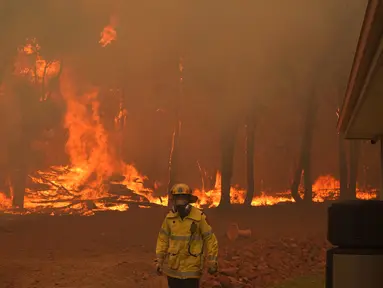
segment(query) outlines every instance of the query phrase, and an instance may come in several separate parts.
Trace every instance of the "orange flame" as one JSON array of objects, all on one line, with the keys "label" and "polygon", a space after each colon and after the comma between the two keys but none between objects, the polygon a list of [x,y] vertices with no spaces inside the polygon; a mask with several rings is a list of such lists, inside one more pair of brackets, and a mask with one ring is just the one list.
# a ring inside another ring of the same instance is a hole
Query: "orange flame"
[{"label": "orange flame", "polygon": [[[89,175],[89,171],[85,171],[81,169],[67,166],[61,166],[59,167],[51,167],[51,171],[38,171],[36,177],[30,176],[33,182],[38,183],[50,183],[51,189],[37,193],[27,189],[26,203],[25,207],[31,209],[51,207],[58,209],[66,207],[76,199],[88,200],[93,204],[89,206],[84,202],[71,205],[67,210],[71,213],[77,213],[81,212],[82,215],[92,215],[97,211],[111,210],[120,211],[124,211],[130,208],[128,204],[105,205],[102,196],[111,196],[107,191],[100,183],[96,181],[91,183],[88,188],[84,188],[80,191],[70,190],[78,186],[77,180],[81,181],[86,178],[84,175]],[[146,177],[140,175],[133,166],[124,164],[122,174],[126,176],[123,184],[129,189],[144,197],[152,203],[160,205],[167,206],[168,201],[167,197],[153,197],[153,189],[145,188],[143,183]],[[339,195],[339,181],[329,175],[318,177],[313,186],[313,202],[321,202],[338,199]],[[217,171],[215,186],[212,190],[205,191],[201,189],[195,189],[194,194],[200,198],[195,206],[200,208],[205,207],[217,207],[219,203],[221,195],[221,189],[220,184],[221,174]],[[269,206],[284,202],[294,202],[289,190],[268,195],[263,191],[259,197],[253,197],[252,206]],[[236,204],[243,204],[246,195],[246,191],[237,187],[231,187],[231,203]],[[357,198],[366,200],[376,198],[377,192],[375,189],[364,191],[357,188]],[[5,210],[11,208],[11,200],[0,193],[0,209]],[[140,205],[140,200],[137,200],[138,207],[145,208],[149,206]],[[126,200],[130,197],[120,196],[119,200]],[[96,182],[100,185],[98,188]],[[58,202],[54,201],[62,200]]]},{"label": "orange flame", "polygon": [[[339,198],[339,192],[340,182],[330,175],[325,175],[317,178],[313,185],[313,202],[323,202],[327,200],[335,200]],[[216,175],[215,187],[211,190],[207,191],[203,189],[196,189],[194,192],[199,198],[197,206],[201,207],[205,206],[210,207],[217,207],[219,204],[221,196],[221,173],[218,171]],[[283,202],[294,202],[294,200],[291,196],[291,190],[286,190],[286,191],[274,193],[273,195],[267,195],[267,193],[262,190],[261,195],[262,196],[254,197],[252,201],[252,206],[257,206],[274,205]],[[237,186],[234,186],[230,188],[231,204],[243,204],[246,196],[246,190],[242,189]],[[357,191],[357,198],[367,200],[376,198],[376,190],[372,189],[365,191],[358,188]]]},{"label": "orange flame", "polygon": [[8,199],[5,194],[1,192],[0,193],[0,210],[3,210],[8,209],[12,207],[12,201],[9,197]]},{"label": "orange flame", "polygon": [[[129,208],[129,203],[136,202],[138,207],[145,208],[149,207],[146,202],[167,206],[168,202],[167,197],[154,197],[153,189],[145,187],[146,176],[140,174],[134,166],[123,162],[114,152],[114,147],[100,117],[100,109],[99,92],[97,88],[91,87],[84,93],[79,94],[74,79],[66,66],[60,78],[60,87],[62,96],[67,108],[64,124],[69,136],[66,145],[66,151],[69,157],[69,165],[55,166],[46,171],[36,171],[33,175],[29,175],[31,185],[26,189],[25,208],[34,211],[51,211],[48,209],[57,209],[49,213],[54,215],[56,210],[68,213],[79,213],[83,215],[91,215],[96,211],[112,210],[123,211]],[[19,51],[24,56],[35,55],[34,70],[24,63],[29,70],[23,70],[21,64],[25,59],[19,56],[16,67],[20,68],[19,73],[23,71],[32,78],[38,81],[44,77],[54,77],[60,68],[60,62],[54,61],[48,66],[39,53],[40,47],[34,38]],[[339,198],[339,181],[329,175],[325,175],[318,178],[313,185],[313,201],[318,202]],[[221,194],[221,173],[217,170],[214,188],[210,190],[205,190],[203,181],[202,189],[195,189],[194,194],[199,197],[196,207],[215,207],[219,205]],[[293,202],[290,191],[287,190],[279,193],[268,194],[263,190],[261,196],[252,198],[252,206],[271,205],[283,202]],[[246,190],[234,185],[230,190],[231,203],[242,204],[246,196]],[[120,107],[114,120],[120,127],[125,125],[126,113],[120,98]],[[376,197],[376,190],[363,191],[357,188],[357,197],[361,199],[372,199]],[[11,199],[7,198],[4,193],[0,193],[0,210],[8,210],[11,206]],[[103,32],[103,37],[99,43],[104,47],[117,38],[115,33],[109,34],[115,37],[106,37]],[[180,61],[180,72],[184,71],[182,61]],[[32,184],[39,185],[39,189],[33,189]],[[155,181],[154,189],[158,188],[159,182]],[[199,165],[200,174],[204,175],[203,170]],[[112,198],[113,202],[105,200]]]},{"label": "orange flame", "polygon": [[27,44],[23,46],[18,49],[18,55],[17,59],[15,63],[15,74],[27,77],[31,83],[41,83],[54,77],[58,75],[61,65],[60,61],[56,60],[48,61],[43,58],[40,52],[41,48],[38,43],[36,38],[27,39]]},{"label": "orange flame", "polygon": [[110,25],[107,25],[103,30],[101,33],[101,38],[99,42],[102,47],[106,47],[108,45],[113,41],[117,39],[117,33],[115,29],[115,28]]},{"label": "orange flame", "polygon": [[113,41],[117,40],[117,33],[115,29],[116,29],[117,25],[117,18],[114,16],[113,15],[110,19],[110,23],[106,26],[103,29],[100,35],[101,39],[100,37],[99,43],[102,47],[106,47],[108,45]]}]

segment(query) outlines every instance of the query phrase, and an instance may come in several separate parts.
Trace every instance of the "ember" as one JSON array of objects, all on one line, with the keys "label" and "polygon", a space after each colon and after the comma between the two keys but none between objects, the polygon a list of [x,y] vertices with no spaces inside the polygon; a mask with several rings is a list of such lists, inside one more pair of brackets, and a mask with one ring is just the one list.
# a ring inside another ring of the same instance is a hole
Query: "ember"
[{"label": "ember", "polygon": [[117,33],[115,29],[116,29],[117,23],[117,18],[115,17],[111,17],[110,22],[107,26],[106,25],[100,35],[101,37],[99,43],[102,47],[106,47],[108,45],[113,41],[117,40]]}]

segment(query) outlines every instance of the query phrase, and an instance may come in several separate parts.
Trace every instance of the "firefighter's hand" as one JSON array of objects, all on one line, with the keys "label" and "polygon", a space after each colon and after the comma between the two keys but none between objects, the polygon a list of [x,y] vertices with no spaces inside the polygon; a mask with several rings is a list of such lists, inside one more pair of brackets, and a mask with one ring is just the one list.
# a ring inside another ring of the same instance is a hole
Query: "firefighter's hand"
[{"label": "firefighter's hand", "polygon": [[208,273],[211,275],[213,275],[217,273],[218,271],[218,267],[217,263],[215,263],[211,265],[208,267]]},{"label": "firefighter's hand", "polygon": [[157,275],[162,276],[163,275],[162,266],[161,264],[157,263],[156,264],[156,269]]}]

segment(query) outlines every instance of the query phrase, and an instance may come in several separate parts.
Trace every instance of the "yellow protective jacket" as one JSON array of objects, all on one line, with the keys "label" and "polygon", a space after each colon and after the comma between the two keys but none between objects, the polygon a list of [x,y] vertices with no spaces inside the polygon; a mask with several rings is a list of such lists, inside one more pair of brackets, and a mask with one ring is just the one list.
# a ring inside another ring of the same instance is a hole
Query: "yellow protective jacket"
[{"label": "yellow protective jacket", "polygon": [[205,257],[209,265],[217,265],[218,245],[216,237],[212,231],[211,226],[207,223],[205,214],[199,209],[192,207],[190,213],[182,220],[177,213],[169,212],[163,222],[157,239],[156,252],[157,260],[160,265],[167,262],[163,270],[166,275],[172,277],[181,279],[192,278],[201,278]]}]

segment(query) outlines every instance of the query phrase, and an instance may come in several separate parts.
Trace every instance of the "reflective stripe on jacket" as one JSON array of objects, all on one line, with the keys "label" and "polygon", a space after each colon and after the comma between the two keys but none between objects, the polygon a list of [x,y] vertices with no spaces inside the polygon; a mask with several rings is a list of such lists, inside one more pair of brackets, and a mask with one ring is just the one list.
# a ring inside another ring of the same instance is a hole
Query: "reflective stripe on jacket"
[{"label": "reflective stripe on jacket", "polygon": [[[163,222],[157,240],[156,251],[157,261],[161,264],[165,262],[164,273],[171,277],[183,279],[188,278],[200,278],[202,274],[204,258],[208,261],[211,266],[217,264],[218,249],[218,245],[216,237],[212,231],[211,226],[207,223],[205,214],[193,206],[190,213],[182,220],[177,213],[169,212]],[[196,226],[195,232],[191,235],[191,228],[192,224]],[[206,253],[203,252],[206,247]]]}]

